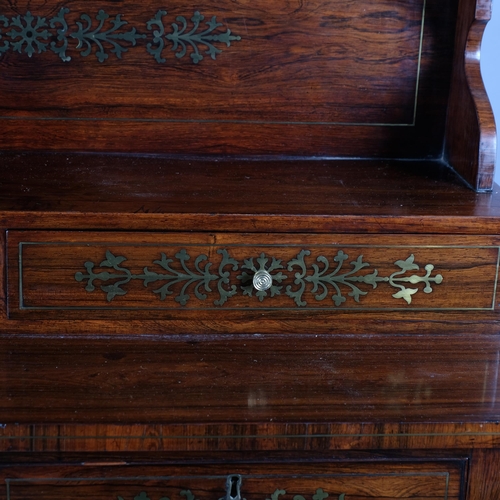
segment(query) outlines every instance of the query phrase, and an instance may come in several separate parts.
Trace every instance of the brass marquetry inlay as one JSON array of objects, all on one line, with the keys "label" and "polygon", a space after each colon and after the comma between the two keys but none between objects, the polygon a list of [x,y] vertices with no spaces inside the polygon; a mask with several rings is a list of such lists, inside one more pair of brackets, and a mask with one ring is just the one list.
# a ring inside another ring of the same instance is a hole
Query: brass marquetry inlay
[{"label": "brass marquetry inlay", "polygon": [[[148,494],[147,492],[143,491],[133,497],[133,500],[156,500],[156,498],[151,498]],[[180,490],[180,495],[186,500],[196,500],[194,495],[193,494],[190,490],[182,490],[181,492]],[[170,498],[165,496],[162,496],[162,497],[157,500],[170,500]],[[117,500],[125,500],[123,497],[119,496],[118,495]]]},{"label": "brass marquetry inlay", "polygon": [[[343,493],[339,495],[330,496],[326,491],[325,492],[322,488],[318,488],[312,496],[312,500],[326,500],[328,497],[332,500],[345,500],[347,494]],[[265,500],[284,500],[282,497],[287,494],[286,490],[281,489],[277,489],[270,497]],[[292,500],[306,500],[305,496],[299,495],[294,495]]]},{"label": "brass marquetry inlay", "polygon": [[68,62],[73,58],[67,52],[71,49],[78,50],[81,56],[85,57],[94,53],[99,62],[105,62],[112,53],[119,59],[133,46],[144,44],[147,52],[159,63],[165,63],[164,50],[168,45],[178,58],[183,58],[188,52],[192,61],[196,64],[203,60],[205,54],[214,59],[222,52],[220,46],[230,47],[232,42],[241,40],[240,36],[233,35],[230,29],[220,30],[224,25],[217,21],[216,15],[204,23],[204,15],[196,11],[189,21],[183,16],[177,16],[172,24],[169,20],[170,31],[165,30],[164,21],[168,19],[166,10],[160,10],[143,26],[131,27],[122,14],[111,16],[102,9],[95,15],[95,19],[85,13],[71,26],[66,19],[71,10],[63,6],[57,15],[49,19],[41,16],[35,16],[29,11],[24,15],[18,15],[10,18],[0,14],[0,54],[12,51],[31,56],[47,51],[51,51],[60,57],[61,61]]},{"label": "brass marquetry inlay", "polygon": [[261,302],[283,295],[292,299],[297,307],[307,307],[306,294],[312,294],[316,302],[330,300],[337,308],[350,300],[359,303],[363,297],[383,283],[387,283],[393,289],[392,298],[404,300],[410,306],[413,297],[420,290],[427,294],[433,292],[433,286],[441,284],[444,277],[440,274],[433,275],[434,265],[426,264],[422,270],[416,262],[413,253],[405,259],[394,262],[395,271],[387,275],[382,275],[367,262],[361,254],[349,263],[349,255],[340,249],[332,259],[320,254],[313,260],[310,250],[301,250],[295,257],[287,262],[265,253],[239,261],[233,258],[227,249],[217,249],[221,259],[214,265],[204,253],[193,257],[184,248],[172,256],[161,252],[161,258],[153,261],[154,267],[144,267],[141,273],[135,273],[125,265],[127,258],[123,256],[116,256],[108,249],[105,259],[97,265],[89,261],[84,264],[86,272],[76,272],[75,279],[79,282],[86,282],[86,292],[94,292],[97,286],[105,294],[108,302],[130,293],[126,286],[133,281],[141,281],[146,288],[154,284],[153,291],[162,301],[171,297],[183,307],[191,300],[190,293],[203,302],[211,294],[214,306],[222,306],[235,295],[254,297]]},{"label": "brass marquetry inlay", "polygon": [[[321,488],[318,488],[312,496],[312,500],[325,500],[328,498],[332,500],[345,500],[347,494],[343,493],[339,495],[330,495]],[[281,498],[287,494],[286,490],[280,489],[276,489],[274,493],[265,500],[285,500]],[[156,500],[157,497],[153,497],[145,491],[143,491],[133,497],[133,500]],[[179,494],[187,500],[197,500],[194,494],[189,490],[182,490]],[[240,495],[238,489],[238,495],[232,496],[229,491],[228,494],[219,500],[245,500]],[[294,495],[292,500],[306,500],[305,496],[299,495]],[[171,497],[163,496],[157,500],[171,500]],[[119,495],[116,500],[125,500],[127,499]]]}]

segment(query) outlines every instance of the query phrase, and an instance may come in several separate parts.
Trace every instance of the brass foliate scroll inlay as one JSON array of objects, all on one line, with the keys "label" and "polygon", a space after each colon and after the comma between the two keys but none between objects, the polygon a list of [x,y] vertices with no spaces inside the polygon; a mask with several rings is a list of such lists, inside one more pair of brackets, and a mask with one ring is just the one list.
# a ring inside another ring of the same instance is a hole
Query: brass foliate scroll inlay
[{"label": "brass foliate scroll inlay", "polygon": [[[133,500],[155,500],[155,498],[151,498],[148,494],[147,492],[143,491],[133,497]],[[193,494],[190,490],[182,490],[179,494],[187,500],[196,500],[194,495]],[[160,497],[162,498],[158,498],[158,500],[170,500],[170,498],[165,496]],[[124,500],[124,498],[118,495],[117,500]]]},{"label": "brass foliate scroll inlay", "polygon": [[154,57],[158,63],[166,63],[162,50],[168,44],[179,60],[189,53],[193,63],[197,64],[204,59],[203,52],[215,60],[217,55],[221,54],[223,45],[230,47],[232,42],[241,40],[241,36],[233,35],[230,29],[222,30],[223,24],[214,16],[202,26],[203,16],[197,10],[191,18],[192,26],[188,27],[188,22],[184,16],[177,16],[176,23],[171,23],[170,32],[166,31],[163,22],[168,11],[159,10],[154,17],[147,22],[145,27],[147,32],[141,33],[142,26],[131,26],[121,13],[113,16],[101,9],[94,17],[86,13],[81,14],[79,19],[71,27],[67,20],[70,9],[63,6],[55,17],[49,18],[34,15],[29,11],[24,15],[9,17],[0,14],[0,56],[10,50],[31,57],[35,54],[51,51],[60,57],[63,62],[69,62],[73,58],[67,53],[76,40],[75,48],[83,58],[94,53],[99,62],[104,63],[112,53],[119,59],[132,47],[145,44],[146,52]]},{"label": "brass foliate scroll inlay", "polygon": [[[336,496],[331,496],[325,491],[321,488],[318,488],[312,496],[312,500],[325,500],[329,498],[333,500],[335,499],[342,500],[346,500],[346,493],[342,493]],[[267,498],[266,500],[284,500],[279,498],[282,496],[284,496],[287,494],[286,490],[278,489],[271,495],[271,499]],[[305,496],[299,495],[294,495],[293,500],[306,500]]]},{"label": "brass foliate scroll inlay", "polygon": [[[312,500],[325,500],[328,498],[332,500],[346,500],[346,493],[331,496],[321,488],[318,488],[312,496]],[[156,498],[149,495],[146,491],[143,491],[133,497],[133,500],[156,500]],[[265,500],[281,500],[280,497],[287,494],[286,490],[276,489],[274,493],[269,496],[271,497]],[[196,500],[194,494],[189,490],[183,490],[179,494],[187,499],[185,500]],[[299,495],[294,495],[292,500],[306,500],[305,496]],[[240,500],[242,496],[233,497],[227,495],[219,500],[227,500],[228,496],[235,499]],[[171,497],[163,496],[157,500],[170,500]],[[123,497],[118,495],[117,500],[127,500]]]},{"label": "brass foliate scroll inlay", "polygon": [[129,293],[127,285],[133,281],[141,281],[146,288],[154,284],[153,291],[162,301],[174,295],[174,301],[185,307],[191,299],[191,293],[201,302],[212,296],[214,306],[223,306],[230,299],[238,294],[249,297],[255,296],[260,302],[284,295],[292,299],[297,307],[306,307],[311,304],[305,299],[312,296],[317,303],[329,299],[337,308],[349,300],[360,303],[369,292],[378,288],[383,282],[392,288],[392,298],[404,300],[409,306],[412,302],[412,297],[420,291],[427,294],[433,293],[433,287],[443,282],[443,275],[437,274],[433,275],[434,265],[428,264],[421,270],[412,253],[407,259],[394,261],[395,271],[383,276],[359,255],[350,262],[347,254],[340,249],[332,259],[320,255],[311,262],[311,250],[301,250],[296,257],[285,263],[280,259],[261,253],[259,257],[244,259],[240,262],[232,257],[227,249],[218,249],[219,260],[211,263],[207,255],[201,254],[192,259],[186,249],[182,249],[171,258],[161,252],[161,259],[152,261],[156,268],[144,267],[142,272],[135,273],[125,265],[126,256],[116,256],[108,249],[105,259],[98,265],[89,261],[84,264],[86,272],[76,272],[75,279],[79,282],[86,282],[85,291],[94,292],[97,286],[105,293],[108,302]]},{"label": "brass foliate scroll inlay", "polygon": [[216,16],[213,16],[209,22],[205,22],[206,28],[200,28],[200,24],[205,18],[197,10],[191,19],[192,27],[188,28],[188,23],[185,17],[179,15],[176,19],[177,23],[172,23],[172,32],[167,34],[164,27],[163,18],[168,12],[160,10],[153,19],[147,23],[148,30],[153,30],[154,37],[153,42],[147,45],[147,49],[150,54],[154,56],[156,61],[164,64],[166,60],[161,56],[165,45],[165,40],[172,43],[172,51],[176,51],[176,57],[181,58],[185,56],[188,50],[188,46],[192,48],[190,56],[194,63],[197,64],[205,57],[200,53],[200,46],[204,46],[206,49],[205,53],[215,60],[217,55],[223,52],[214,45],[218,42],[230,47],[231,42],[241,40],[240,36],[232,35],[230,28],[223,32],[219,32],[219,28],[224,25],[216,21]]}]

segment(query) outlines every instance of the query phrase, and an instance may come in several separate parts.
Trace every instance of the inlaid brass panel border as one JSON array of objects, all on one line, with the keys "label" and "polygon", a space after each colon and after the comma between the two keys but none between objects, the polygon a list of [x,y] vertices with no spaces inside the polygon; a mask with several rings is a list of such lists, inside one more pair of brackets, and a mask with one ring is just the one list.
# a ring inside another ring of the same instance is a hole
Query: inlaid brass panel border
[{"label": "inlaid brass panel border", "polygon": [[[11,486],[24,484],[51,483],[92,482],[100,481],[107,483],[111,482],[144,481],[161,481],[206,480],[221,480],[222,484],[221,491],[228,475],[177,475],[175,476],[146,476],[88,477],[69,477],[61,478],[57,477],[53,478],[48,477],[40,478],[5,478],[6,492],[6,500],[12,500],[11,493]],[[432,472],[412,472],[358,473],[353,472],[324,474],[314,474],[308,473],[300,474],[300,478],[323,480],[348,477],[353,480],[364,478],[392,478],[396,477],[405,478],[435,477],[444,479],[443,492],[442,500],[448,500],[450,484],[450,473],[446,471],[438,472]],[[245,474],[244,479],[274,479],[278,480],[283,479],[296,479],[298,474],[282,473],[276,473],[274,474]],[[237,462],[231,466],[238,467]],[[285,467],[289,464],[281,463]],[[375,461],[374,466],[379,465]],[[386,466],[390,462],[384,462]]]},{"label": "inlaid brass panel border", "polygon": [[[498,282],[498,278],[500,262],[500,246],[494,245],[490,246],[480,245],[476,246],[466,245],[352,245],[335,245],[320,244],[311,246],[315,248],[381,248],[422,249],[496,249],[497,253],[495,276],[493,282],[493,290],[492,303],[490,307],[457,307],[453,308],[443,307],[404,307],[344,307],[340,308],[314,307],[309,306],[303,310],[328,312],[335,311],[363,311],[367,312],[392,311],[416,312],[423,311],[429,312],[450,311],[495,311]],[[87,245],[87,242],[51,242],[47,241],[33,242],[26,241],[18,243],[19,253],[19,309],[29,311],[166,311],[166,307],[116,307],[94,306],[90,307],[80,306],[28,306],[24,305],[23,286],[23,247],[28,245],[39,246],[80,246]],[[263,311],[298,311],[297,307],[225,307],[221,306],[216,308],[201,308],[191,307],[184,311],[200,311],[221,310],[244,311],[258,310]],[[301,248],[305,245],[293,244],[282,245],[278,244],[223,244],[218,246],[226,248],[243,248],[247,247],[270,248]],[[92,242],[92,246],[135,247],[150,247],[157,248],[162,246],[162,242],[135,244],[98,241]],[[181,242],[169,242],[164,246],[201,247],[211,246],[208,244],[185,244]],[[169,309],[178,311],[183,309]]]},{"label": "inlaid brass panel border", "polygon": [[211,440],[234,439],[264,439],[268,440],[277,439],[313,439],[336,438],[395,438],[420,437],[500,437],[500,431],[498,432],[452,432],[394,433],[390,432],[386,433],[329,433],[307,434],[253,434],[241,435],[237,434],[215,435],[207,435],[197,434],[189,435],[170,435],[162,434],[134,436],[135,435],[81,435],[75,436],[53,435],[38,435],[28,436],[18,435],[0,436],[0,440],[5,441],[10,441],[16,439],[25,441],[44,440],[138,440],[144,441],[149,440]]},{"label": "inlaid brass panel border", "polygon": [[366,122],[340,122],[318,121],[297,121],[235,120],[207,120],[185,119],[176,118],[170,119],[164,119],[160,118],[154,119],[135,118],[131,117],[121,118],[79,117],[62,117],[0,116],[0,120],[41,121],[70,121],[111,122],[152,123],[184,123],[209,124],[214,123],[237,124],[260,125],[289,125],[312,126],[334,126],[373,127],[415,127],[417,114],[421,72],[421,65],[423,50],[425,21],[427,6],[427,0],[423,0],[417,66],[415,92],[415,96],[413,106],[413,118],[411,122],[407,123],[388,123]]}]

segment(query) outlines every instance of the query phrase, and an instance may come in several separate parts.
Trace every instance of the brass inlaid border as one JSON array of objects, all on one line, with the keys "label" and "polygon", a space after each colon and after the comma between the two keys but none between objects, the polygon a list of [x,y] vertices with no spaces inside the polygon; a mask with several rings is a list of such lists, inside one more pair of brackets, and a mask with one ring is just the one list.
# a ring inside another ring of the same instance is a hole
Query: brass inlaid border
[{"label": "brass inlaid border", "polygon": [[[442,245],[337,245],[319,244],[321,245],[310,245],[315,248],[367,248],[391,248],[414,249],[446,248],[461,249],[497,249],[495,276],[493,283],[493,292],[492,303],[490,307],[464,307],[460,308],[434,307],[413,307],[409,308],[397,307],[350,307],[334,308],[309,306],[303,310],[328,312],[333,311],[363,311],[367,312],[390,311],[418,312],[423,311],[431,312],[448,311],[494,311],[495,309],[500,261],[500,246]],[[84,246],[89,242],[32,242],[26,241],[18,243],[19,253],[19,309],[29,311],[146,311],[166,311],[166,307],[117,307],[95,306],[90,307],[80,306],[28,306],[24,305],[23,284],[23,249],[24,245],[43,246]],[[250,310],[271,311],[294,311],[301,310],[293,307],[225,307],[221,306],[216,308],[199,307],[190,307],[186,309],[167,309],[171,311],[216,311],[221,310],[244,311]],[[108,242],[92,242],[93,246],[136,247],[161,247],[161,246],[204,247],[210,246],[210,244],[186,244],[179,242],[160,243],[162,242],[137,244]],[[282,245],[278,244],[224,244],[219,246],[228,248],[239,247],[278,248],[282,247],[303,248],[305,245],[293,244]]]},{"label": "brass inlaid border", "polygon": [[[11,486],[18,484],[57,483],[86,482],[94,482],[98,481],[108,483],[108,482],[147,481],[171,481],[194,480],[218,480],[225,481],[228,475],[183,475],[181,476],[131,476],[105,477],[68,477],[62,478],[58,477],[54,478],[47,477],[41,478],[5,478],[6,492],[6,500],[11,500]],[[392,478],[396,477],[407,478],[435,477],[444,479],[443,500],[447,500],[449,496],[450,480],[450,472],[445,470],[441,472],[413,472],[359,473],[353,472],[325,474],[312,474],[310,473],[300,474],[300,478],[315,479],[342,478],[347,477],[355,480],[361,478],[378,478],[385,477]],[[283,473],[284,474],[277,473],[275,474],[245,474],[245,479],[292,479],[297,477],[297,474]],[[281,464],[285,467],[289,464],[285,462]],[[376,461],[373,466],[379,465]],[[392,462],[383,462],[386,464]]]},{"label": "brass inlaid border", "polygon": [[84,435],[72,436],[56,435],[6,436],[0,436],[0,440],[5,440],[9,441],[17,439],[23,441],[46,440],[144,440],[210,440],[233,439],[310,439],[341,438],[387,438],[450,437],[500,437],[500,431],[498,432],[441,432],[406,433],[402,432],[396,433],[350,433],[346,434],[336,433],[302,434],[295,434],[291,435],[283,434],[255,434],[241,435],[237,434],[219,435],[208,435],[204,434],[194,435],[169,435],[161,434],[136,436],[132,435]]},{"label": "brass inlaid border", "polygon": [[422,14],[421,29],[419,47],[419,52],[417,70],[416,87],[415,91],[414,112],[412,126],[415,126],[416,122],[417,111],[418,105],[418,99],[420,83],[421,65],[422,54],[423,50],[424,34],[427,0],[424,0]]},{"label": "brass inlaid border", "polygon": [[417,114],[423,49],[427,0],[423,0],[417,64],[415,96],[413,106],[413,118],[411,122],[407,123],[388,123],[366,122],[350,122],[310,121],[284,121],[248,120],[214,120],[210,119],[204,120],[172,118],[173,119],[166,119],[158,118],[154,119],[134,118],[130,117],[122,118],[76,117],[60,117],[0,116],[0,120],[41,121],[80,121],[103,122],[121,122],[144,123],[182,123],[186,124],[190,123],[205,124],[217,123],[259,125],[288,125],[311,126],[338,126],[367,127],[415,127]]}]

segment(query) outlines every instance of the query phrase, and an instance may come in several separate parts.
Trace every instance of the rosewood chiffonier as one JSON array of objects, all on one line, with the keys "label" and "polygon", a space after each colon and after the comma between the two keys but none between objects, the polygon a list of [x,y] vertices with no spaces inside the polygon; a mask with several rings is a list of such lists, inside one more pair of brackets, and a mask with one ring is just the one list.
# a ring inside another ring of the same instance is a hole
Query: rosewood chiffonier
[{"label": "rosewood chiffonier", "polygon": [[500,496],[500,313],[498,286],[500,247],[500,194],[493,182],[496,141],[494,121],[479,71],[481,37],[492,10],[488,0],[41,0],[0,0],[0,500],[498,500]]}]

